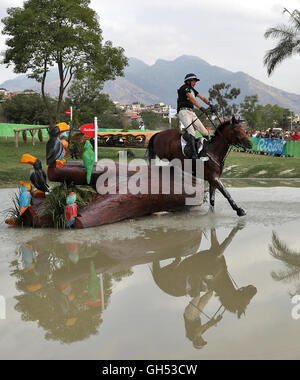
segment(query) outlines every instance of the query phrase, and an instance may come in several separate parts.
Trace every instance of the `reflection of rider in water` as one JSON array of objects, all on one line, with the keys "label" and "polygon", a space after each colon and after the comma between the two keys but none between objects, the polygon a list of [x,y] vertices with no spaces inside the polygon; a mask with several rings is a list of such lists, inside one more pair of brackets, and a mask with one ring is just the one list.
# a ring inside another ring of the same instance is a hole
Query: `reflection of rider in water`
[{"label": "reflection of rider in water", "polygon": [[[224,241],[220,244],[217,239],[215,229],[211,229],[211,248],[207,250],[201,251],[188,257],[181,261],[177,259],[172,263],[161,268],[159,262],[154,262],[152,271],[153,277],[157,285],[167,293],[177,297],[188,294],[193,298],[185,310],[184,317],[187,337],[191,340],[196,348],[202,348],[206,343],[201,335],[209,328],[217,324],[222,318],[221,316],[214,318],[210,318],[208,322],[202,325],[201,314],[205,315],[203,310],[211,298],[214,292],[219,299],[224,309],[236,314],[239,318],[245,312],[246,308],[257,291],[255,287],[251,285],[241,288],[237,288],[234,283],[228,272],[226,262],[223,253],[232,241],[236,234],[242,227],[239,225],[232,230]],[[201,292],[206,292],[202,297]]]},{"label": "reflection of rider in water", "polygon": [[207,343],[202,336],[209,328],[216,325],[222,318],[221,314],[216,318],[210,319],[207,323],[203,324],[202,323],[200,316],[208,302],[213,295],[213,291],[209,291],[202,296],[198,296],[192,299],[185,309],[184,316],[185,325],[186,333],[187,338],[191,340],[195,348],[200,348],[204,347]]}]

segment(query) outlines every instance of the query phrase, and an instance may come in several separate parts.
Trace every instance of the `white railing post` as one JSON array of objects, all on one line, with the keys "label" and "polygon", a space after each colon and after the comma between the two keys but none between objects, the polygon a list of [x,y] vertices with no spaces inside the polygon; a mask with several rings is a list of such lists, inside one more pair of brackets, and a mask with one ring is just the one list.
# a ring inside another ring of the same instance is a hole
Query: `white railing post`
[{"label": "white railing post", "polygon": [[94,120],[94,126],[95,130],[94,143],[95,161],[97,164],[98,160],[98,130],[97,117],[95,117]]}]

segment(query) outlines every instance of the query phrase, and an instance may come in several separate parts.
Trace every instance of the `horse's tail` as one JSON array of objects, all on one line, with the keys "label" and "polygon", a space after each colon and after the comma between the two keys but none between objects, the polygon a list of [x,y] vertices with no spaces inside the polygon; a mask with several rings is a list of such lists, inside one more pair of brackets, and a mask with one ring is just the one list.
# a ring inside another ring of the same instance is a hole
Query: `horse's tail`
[{"label": "horse's tail", "polygon": [[152,160],[156,158],[156,153],[154,147],[154,140],[157,134],[157,133],[150,138],[147,149],[146,154],[150,164],[151,160]]}]

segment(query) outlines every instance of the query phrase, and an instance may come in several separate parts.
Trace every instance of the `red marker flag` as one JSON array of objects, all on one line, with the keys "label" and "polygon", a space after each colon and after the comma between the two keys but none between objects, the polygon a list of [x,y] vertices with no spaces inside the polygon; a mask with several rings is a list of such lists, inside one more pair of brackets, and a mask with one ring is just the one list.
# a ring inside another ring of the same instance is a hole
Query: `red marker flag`
[{"label": "red marker flag", "polygon": [[86,124],[82,126],[81,125],[80,131],[84,134],[90,137],[95,137],[95,124],[93,123],[89,123],[91,124]]}]

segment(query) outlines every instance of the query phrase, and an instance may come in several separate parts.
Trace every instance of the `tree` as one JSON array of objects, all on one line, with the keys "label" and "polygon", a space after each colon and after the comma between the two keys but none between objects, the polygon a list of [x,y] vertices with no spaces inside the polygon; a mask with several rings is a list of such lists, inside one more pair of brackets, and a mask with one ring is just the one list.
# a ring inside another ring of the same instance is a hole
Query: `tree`
[{"label": "tree", "polygon": [[74,110],[74,121],[81,124],[93,122],[95,116],[97,116],[99,120],[99,124],[106,128],[114,128],[121,129],[122,125],[121,118],[113,102],[109,100],[109,95],[101,93],[104,84],[102,80],[98,80],[93,73],[88,73],[80,79],[75,78],[68,92],[68,96],[67,100]]},{"label": "tree", "polygon": [[264,130],[268,129],[272,127],[276,127],[287,128],[287,120],[286,116],[290,114],[290,110],[274,105],[268,104],[264,106],[262,105],[256,104],[256,96],[252,96],[246,97],[244,103],[241,103],[241,112],[242,116],[246,119],[251,129]]},{"label": "tree", "polygon": [[288,123],[287,116],[291,114],[291,112],[289,109],[283,108],[276,104],[272,106],[273,121],[274,120],[276,127],[279,127],[285,129],[289,127]]},{"label": "tree", "polygon": [[[37,94],[24,95],[26,94],[20,94],[16,95],[2,103],[3,114],[8,122],[26,124],[30,124],[49,125],[49,116],[45,104],[42,99],[41,95],[36,93]],[[47,101],[53,113],[56,111],[57,105],[57,100],[48,96],[47,97]],[[68,121],[68,117],[61,112],[59,115],[60,121]]]},{"label": "tree", "polygon": [[240,103],[240,111],[242,116],[247,122],[250,128],[253,129],[257,123],[257,115],[255,112],[257,105],[258,101],[258,97],[257,95],[253,95],[251,96],[245,96],[244,100],[245,101]]},{"label": "tree", "polygon": [[276,281],[284,281],[285,283],[297,281],[296,286],[296,292],[289,292],[292,297],[296,294],[299,294],[300,288],[300,284],[298,283],[300,276],[300,252],[294,250],[289,248],[284,242],[280,240],[277,234],[274,231],[272,237],[272,242],[269,246],[269,251],[273,258],[279,260],[286,266],[286,270],[281,270],[277,272],[272,271],[271,276]]},{"label": "tree", "polygon": [[168,118],[163,118],[162,115],[152,111],[142,111],[141,116],[147,129],[155,130],[158,129],[168,129],[169,125],[169,121]]},{"label": "tree", "polygon": [[240,89],[234,88],[230,89],[231,85],[229,84],[225,84],[224,82],[217,84],[216,84],[210,89],[209,90],[209,97],[211,101],[215,101],[217,103],[216,106],[219,114],[220,112],[223,118],[230,116],[237,111],[237,107],[234,103],[229,104],[228,100],[231,101],[236,98],[237,98],[240,93]]},{"label": "tree", "polygon": [[[113,48],[111,40],[103,44],[102,35],[96,12],[89,7],[90,0],[28,0],[24,2],[23,8],[18,7],[8,8],[8,16],[2,19],[4,26],[2,33],[9,36],[6,42],[8,47],[4,54],[4,63],[8,66],[13,64],[15,73],[27,73],[28,77],[33,78],[41,83],[41,91],[49,116],[51,128],[58,118],[65,90],[75,74],[79,80],[87,73],[92,72],[97,79],[103,81],[114,79],[118,76],[123,75],[123,69],[127,63],[123,48]],[[59,73],[59,92],[57,106],[54,112],[51,108],[45,92],[45,81],[50,68],[56,65]]]},{"label": "tree", "polygon": [[[38,124],[45,125],[49,123],[49,119],[45,105],[40,95],[38,94],[27,95],[23,94],[19,94],[9,99],[8,99],[2,104],[3,112],[4,116],[8,121],[13,123],[34,124]],[[52,110],[54,110],[55,106],[54,100],[49,98],[47,100]]]},{"label": "tree", "polygon": [[300,11],[295,9],[292,13],[285,8],[283,13],[288,13],[290,25],[278,25],[274,27],[269,28],[265,33],[265,38],[279,39],[277,45],[266,53],[264,59],[264,64],[267,68],[268,75],[270,76],[276,67],[283,61],[294,54],[299,54],[300,50]]}]

